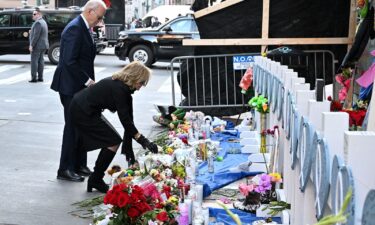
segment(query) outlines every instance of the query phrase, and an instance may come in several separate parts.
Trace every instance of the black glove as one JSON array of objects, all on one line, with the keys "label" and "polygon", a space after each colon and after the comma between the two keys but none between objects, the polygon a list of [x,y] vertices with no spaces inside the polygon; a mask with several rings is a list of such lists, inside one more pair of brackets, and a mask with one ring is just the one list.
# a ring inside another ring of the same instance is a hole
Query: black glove
[{"label": "black glove", "polygon": [[155,143],[151,142],[150,142],[147,147],[147,149],[148,149],[153,153],[158,153],[158,147]]},{"label": "black glove", "polygon": [[149,149],[152,153],[156,153],[158,152],[158,148],[157,145],[152,142],[151,142],[146,138],[142,135],[136,140],[145,150],[146,148]]}]

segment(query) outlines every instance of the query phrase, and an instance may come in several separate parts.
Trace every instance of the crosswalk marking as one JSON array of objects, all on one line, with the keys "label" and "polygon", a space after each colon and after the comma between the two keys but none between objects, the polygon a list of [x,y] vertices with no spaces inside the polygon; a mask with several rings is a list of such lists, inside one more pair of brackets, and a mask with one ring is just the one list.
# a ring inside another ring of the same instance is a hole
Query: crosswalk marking
[{"label": "crosswalk marking", "polygon": [[[30,71],[27,71],[11,77],[4,79],[0,79],[0,85],[7,85],[12,84],[30,79]],[[44,73],[48,73],[52,71],[54,69],[50,67],[48,68],[49,67],[45,68]]]},{"label": "crosswalk marking", "polygon": [[20,68],[24,66],[22,65],[2,65],[4,66],[0,66],[0,73],[10,70]]},{"label": "crosswalk marking", "polygon": [[[1,79],[0,80],[0,85],[9,85],[14,84],[19,82],[23,82],[30,79],[30,71],[28,67],[28,71],[24,72],[18,74],[7,78]],[[2,72],[9,71],[13,69],[20,68],[24,66],[22,65],[7,65],[5,66],[0,66],[0,73]],[[44,74],[52,73],[55,71],[56,67],[57,66],[45,66],[44,69]],[[105,70],[107,68],[105,67],[95,67],[95,73],[97,74]],[[50,85],[51,83],[51,81],[50,81],[42,83],[45,85]]]}]

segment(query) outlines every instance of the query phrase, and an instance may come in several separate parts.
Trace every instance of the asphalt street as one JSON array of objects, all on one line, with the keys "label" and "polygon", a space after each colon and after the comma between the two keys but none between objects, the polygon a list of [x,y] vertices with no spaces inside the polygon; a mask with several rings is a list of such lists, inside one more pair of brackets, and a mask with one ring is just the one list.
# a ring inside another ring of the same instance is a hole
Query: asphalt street
[{"label": "asphalt street", "polygon": [[[0,194],[0,225],[87,225],[92,221],[72,215],[77,208],[71,203],[97,196],[98,192],[86,193],[86,182],[78,183],[56,180],[56,174],[59,163],[63,125],[63,110],[59,100],[58,94],[50,89],[50,85],[56,66],[49,63],[47,57],[44,79],[44,83],[31,83],[27,82],[30,78],[30,55],[5,55],[0,57]],[[172,103],[171,94],[170,73],[167,69],[168,63],[158,63],[153,68],[153,76],[147,87],[143,88],[134,94],[134,114],[136,127],[146,136],[151,136],[156,132],[160,131],[160,127],[151,120],[156,111],[153,104],[161,104],[168,105]],[[119,70],[128,62],[121,61],[111,53],[112,48],[97,56],[95,62],[96,81],[108,76]],[[123,130],[116,114],[105,112],[106,117],[110,120],[121,134]],[[88,167],[93,168],[98,151],[88,153]],[[125,157],[118,153],[113,163],[126,167]],[[111,179],[107,175],[106,182]],[[135,143],[134,146],[141,147]]]}]

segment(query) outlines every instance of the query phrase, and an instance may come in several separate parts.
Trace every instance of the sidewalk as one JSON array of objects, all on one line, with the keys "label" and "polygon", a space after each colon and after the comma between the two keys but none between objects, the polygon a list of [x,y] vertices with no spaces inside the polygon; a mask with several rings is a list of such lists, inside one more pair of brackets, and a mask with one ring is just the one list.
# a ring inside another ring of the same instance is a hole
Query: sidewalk
[{"label": "sidewalk", "polygon": [[[63,116],[61,104],[56,93],[51,91],[48,84],[37,84],[38,89],[26,82],[18,85],[1,86],[0,93],[0,144],[1,148],[0,167],[0,225],[88,225],[92,219],[83,219],[70,214],[77,209],[72,203],[98,196],[98,192],[86,193],[86,182],[77,183],[58,180],[56,178],[60,155],[63,126]],[[151,102],[158,101],[164,101],[170,98],[169,94],[164,96],[163,93],[155,94],[163,81],[162,77],[166,77],[165,72],[156,70],[152,82],[142,92],[134,94],[134,109],[135,123],[140,132],[149,137],[158,132],[161,128],[152,121],[152,116],[156,113]],[[107,118],[121,134],[123,130],[116,113],[104,112]],[[88,165],[92,170],[99,151],[88,152]],[[118,152],[113,163],[126,168],[125,157]],[[106,69],[101,76],[106,76]],[[135,148],[140,146],[134,143]],[[108,183],[110,178],[106,177]]]}]

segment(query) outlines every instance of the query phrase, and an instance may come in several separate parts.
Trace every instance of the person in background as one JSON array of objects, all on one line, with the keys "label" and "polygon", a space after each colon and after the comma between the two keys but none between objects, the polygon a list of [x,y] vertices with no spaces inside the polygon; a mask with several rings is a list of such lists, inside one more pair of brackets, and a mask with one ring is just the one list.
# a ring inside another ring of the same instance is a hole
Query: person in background
[{"label": "person in background", "polygon": [[140,17],[137,21],[136,19],[136,23],[135,28],[142,28],[143,27],[143,23],[141,18]]},{"label": "person in background", "polygon": [[65,124],[64,128],[59,169],[57,173],[57,179],[79,182],[85,181],[83,176],[89,176],[91,172],[87,165],[87,152],[78,148],[77,141],[80,140],[76,137],[69,110],[70,104],[75,93],[85,88],[95,84],[94,67],[94,61],[96,54],[96,47],[91,32],[91,28],[95,27],[98,23],[102,21],[106,11],[106,4],[101,0],[89,0],[85,5],[82,13],[67,25],[62,33],[60,47],[60,55],[59,62],[55,71],[52,83],[51,88],[59,93],[61,103],[64,109],[64,114]]},{"label": "person in background", "polygon": [[91,193],[93,188],[105,194],[108,190],[108,186],[103,180],[106,171],[113,159],[122,141],[121,137],[116,130],[102,114],[106,108],[112,112],[117,112],[119,118],[125,131],[123,145],[126,150],[127,159],[129,164],[134,163],[134,154],[132,146],[132,139],[135,139],[145,149],[147,149],[154,153],[158,151],[157,145],[145,138],[137,129],[134,124],[133,111],[133,103],[132,94],[143,86],[146,86],[151,76],[151,71],[138,61],[134,61],[126,66],[121,70],[106,78],[98,82],[93,86],[77,93],[74,97],[71,104],[70,111],[73,123],[81,140],[81,148],[89,151],[102,148],[95,163],[94,171],[90,176],[87,183],[87,191]]},{"label": "person in background", "polygon": [[161,25],[161,23],[158,19],[158,17],[154,17],[154,22],[153,22],[151,27],[154,27],[152,28],[157,27]]},{"label": "person in background", "polygon": [[33,20],[35,21],[32,26],[30,31],[29,42],[30,42],[29,46],[29,50],[31,54],[31,80],[28,82],[34,83],[38,82],[43,82],[44,60],[44,55],[46,51],[49,47],[48,36],[48,28],[47,24],[43,18],[41,12],[39,8],[35,8],[32,15]]},{"label": "person in background", "polygon": [[130,28],[129,29],[133,30],[134,28],[135,30],[137,21],[135,17],[134,18],[133,16],[132,21],[130,24]]}]

